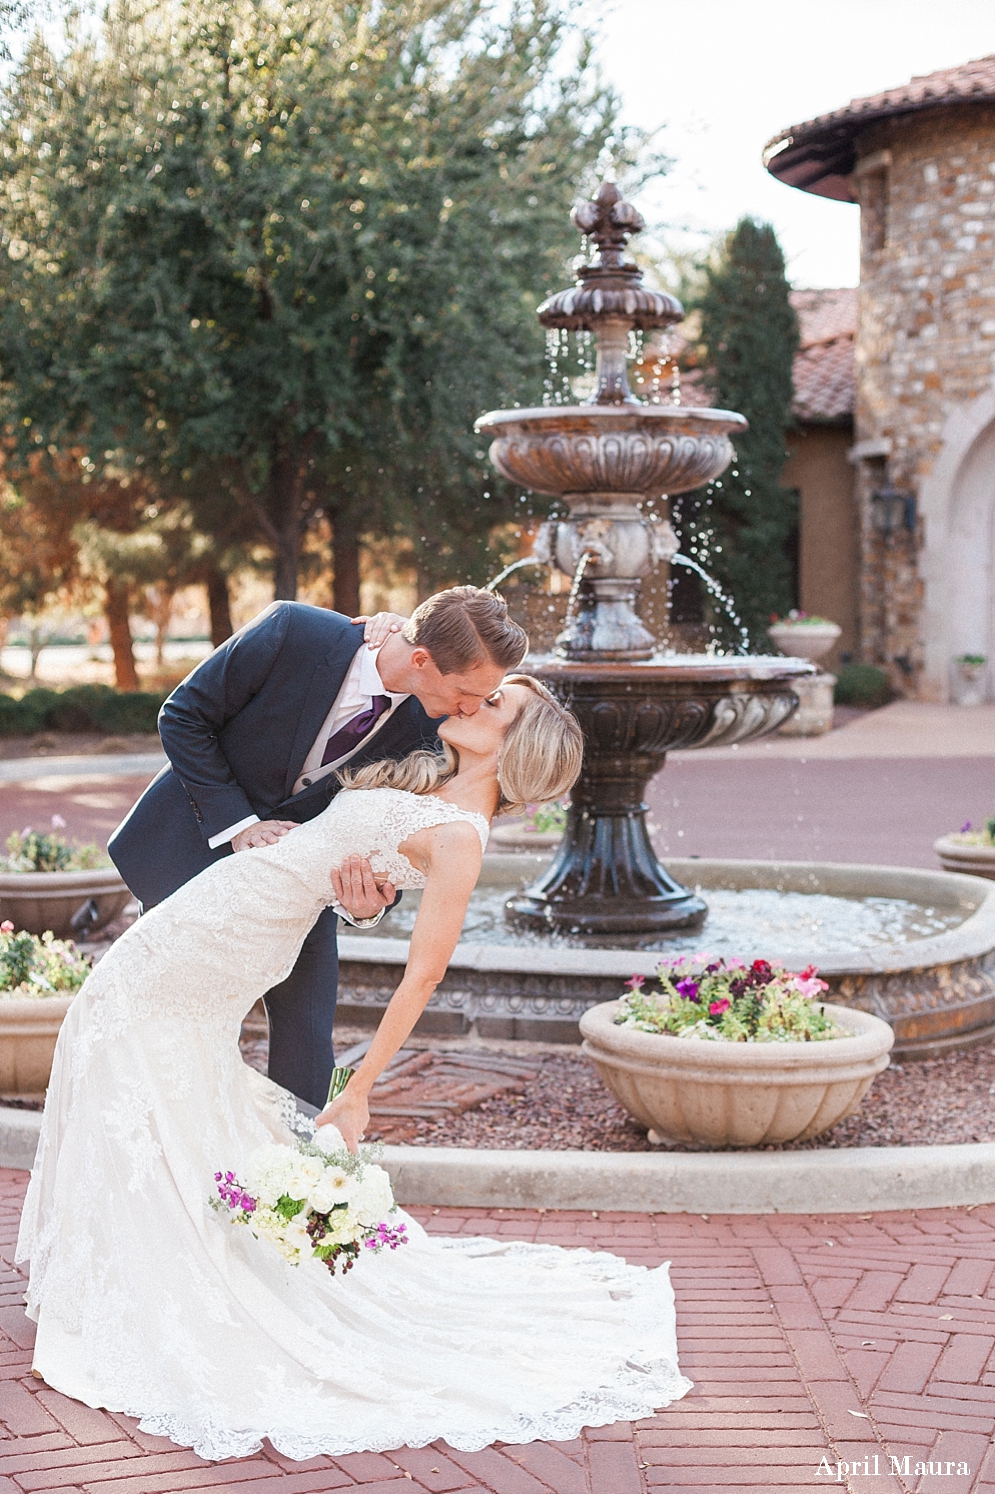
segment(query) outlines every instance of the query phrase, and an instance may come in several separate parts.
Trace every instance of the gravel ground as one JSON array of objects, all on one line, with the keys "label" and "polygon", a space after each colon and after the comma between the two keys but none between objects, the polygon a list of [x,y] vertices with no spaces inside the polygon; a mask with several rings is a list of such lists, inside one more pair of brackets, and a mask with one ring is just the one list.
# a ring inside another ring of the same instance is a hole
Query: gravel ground
[{"label": "gravel ground", "polygon": [[[540,1076],[521,1093],[497,1097],[456,1118],[420,1127],[418,1141],[427,1146],[609,1151],[653,1151],[644,1132],[610,1096],[590,1062],[574,1051],[535,1056]],[[814,1141],[769,1147],[763,1150],[784,1150],[902,1145],[931,1145],[995,1141],[995,1047],[987,1047],[926,1062],[891,1066],[875,1082],[857,1113]]]},{"label": "gravel ground", "polygon": [[[413,1036],[406,1047],[470,1053],[480,1049],[529,1061],[539,1072],[521,1094],[509,1093],[483,1102],[477,1109],[435,1123],[420,1122],[416,1144],[447,1147],[611,1151],[657,1151],[644,1132],[606,1090],[592,1064],[575,1048],[544,1043],[483,1041],[475,1038],[448,1039]],[[875,1081],[857,1113],[814,1141],[763,1148],[778,1150],[995,1142],[995,1044],[931,1061],[891,1066]],[[242,1048],[244,1060],[266,1072],[266,1038],[259,1030],[243,1035]],[[369,1029],[336,1029],[338,1051],[371,1034]]]}]

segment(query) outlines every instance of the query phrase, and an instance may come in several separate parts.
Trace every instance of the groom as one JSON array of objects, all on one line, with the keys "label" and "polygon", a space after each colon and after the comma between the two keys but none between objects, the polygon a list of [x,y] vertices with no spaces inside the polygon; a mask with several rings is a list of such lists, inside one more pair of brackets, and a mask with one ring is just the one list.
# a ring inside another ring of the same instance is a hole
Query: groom
[{"label": "groom", "polygon": [[[158,721],[168,762],[109,840],[108,850],[128,886],[147,910],[221,857],[273,841],[323,810],[340,787],[335,770],[439,746],[435,728],[445,715],[473,715],[524,656],[529,642],[499,597],[466,585],[436,594],[420,605],[401,630],[391,632],[377,649],[364,647],[363,630],[335,612],[294,602],[276,602],[203,661],[167,698]],[[354,860],[342,871],[336,904],[324,910],[305,941],[292,973],[265,996],[270,1029],[269,1077],[318,1109],[324,1105],[333,1064],[331,1034],[337,994],[337,912],[362,927],[376,923],[390,899],[375,886],[368,863]]]}]

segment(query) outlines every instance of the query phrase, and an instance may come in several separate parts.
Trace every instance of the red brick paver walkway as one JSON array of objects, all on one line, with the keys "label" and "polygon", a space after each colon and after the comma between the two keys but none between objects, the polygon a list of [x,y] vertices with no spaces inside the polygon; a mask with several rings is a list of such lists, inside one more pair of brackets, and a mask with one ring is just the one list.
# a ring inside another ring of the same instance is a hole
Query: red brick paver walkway
[{"label": "red brick paver walkway", "polygon": [[[22,1313],[23,1283],[10,1261],[26,1174],[0,1171],[0,1494],[162,1494],[214,1490],[234,1494],[318,1494],[339,1489],[372,1494],[697,1494],[704,1490],[809,1490],[832,1487],[860,1494],[995,1494],[995,1207],[866,1216],[696,1216],[439,1209],[414,1211],[433,1232],[495,1235],[609,1249],[648,1266],[672,1259],[683,1367],[697,1385],[687,1398],[656,1418],[589,1431],[576,1442],[497,1447],[471,1455],[444,1446],[291,1463],[268,1447],[254,1457],[210,1464],[166,1441],[142,1435],[130,1419],[85,1408],[48,1389],[29,1375],[32,1327]],[[917,1476],[917,1461],[935,1470]]]}]

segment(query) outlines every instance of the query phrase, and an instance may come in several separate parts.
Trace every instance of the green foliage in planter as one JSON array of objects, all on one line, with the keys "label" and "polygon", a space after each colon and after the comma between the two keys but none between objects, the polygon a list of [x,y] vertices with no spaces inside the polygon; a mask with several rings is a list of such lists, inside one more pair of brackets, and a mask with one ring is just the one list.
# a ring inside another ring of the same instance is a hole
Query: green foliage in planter
[{"label": "green foliage in planter", "polygon": [[158,692],[120,692],[107,685],[93,684],[72,687],[59,691],[43,688],[27,691],[20,699],[8,694],[0,694],[0,736],[30,735],[40,731],[95,732],[106,734],[131,733],[154,733],[157,729],[157,716],[165,696]]},{"label": "green foliage in planter", "polygon": [[839,705],[850,705],[874,708],[887,704],[894,696],[888,676],[881,668],[867,664],[847,663],[840,668],[834,692],[834,702]]},{"label": "green foliage in planter", "polygon": [[74,994],[82,985],[90,969],[90,960],[78,951],[71,941],[57,940],[50,931],[38,937],[24,931],[16,932],[9,921],[0,925],[0,998],[62,996]]},{"label": "green foliage in planter", "polygon": [[59,872],[88,870],[111,865],[109,858],[92,843],[83,845],[71,843],[58,835],[29,829],[23,832],[12,832],[5,844],[6,855],[0,856],[0,872],[11,873]]}]

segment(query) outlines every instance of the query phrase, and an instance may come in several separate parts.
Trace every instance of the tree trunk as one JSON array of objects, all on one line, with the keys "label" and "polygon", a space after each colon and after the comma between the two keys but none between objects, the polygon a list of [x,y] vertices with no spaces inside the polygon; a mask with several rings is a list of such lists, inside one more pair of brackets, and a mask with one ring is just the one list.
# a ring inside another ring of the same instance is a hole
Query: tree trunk
[{"label": "tree trunk", "polygon": [[161,671],[165,665],[164,651],[171,619],[176,589],[164,583],[157,583],[147,588],[145,592],[148,613],[156,629],[156,655],[157,669]]},{"label": "tree trunk", "polygon": [[36,624],[31,627],[29,635],[30,670],[28,678],[30,683],[34,684],[37,679],[37,668],[41,652],[47,643],[47,635],[40,625]]},{"label": "tree trunk", "polygon": [[226,576],[216,564],[211,564],[206,573],[205,580],[210,616],[210,629],[212,646],[217,648],[231,636],[234,630],[231,615],[229,590]]},{"label": "tree trunk", "polygon": [[333,532],[334,579],[334,601],[336,610],[348,616],[354,616],[360,613],[360,547],[354,524],[345,521],[335,520]]},{"label": "tree trunk", "polygon": [[105,609],[114,661],[116,687],[124,691],[138,691],[139,683],[134,658],[129,618],[129,587],[112,576],[104,583],[105,597]]},{"label": "tree trunk", "polygon": [[301,498],[305,464],[299,446],[282,444],[275,451],[271,468],[268,506],[270,521],[276,533],[274,564],[274,600],[296,600],[301,542]]}]

